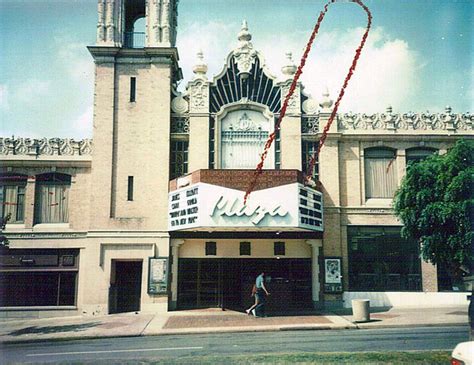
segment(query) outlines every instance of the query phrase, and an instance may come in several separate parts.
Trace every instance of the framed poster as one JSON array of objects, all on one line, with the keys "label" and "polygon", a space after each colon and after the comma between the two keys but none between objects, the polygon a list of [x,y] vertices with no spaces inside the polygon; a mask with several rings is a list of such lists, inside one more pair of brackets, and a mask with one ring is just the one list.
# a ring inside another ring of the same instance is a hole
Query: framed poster
[{"label": "framed poster", "polygon": [[167,294],[168,263],[168,257],[149,257],[148,292],[150,294]]},{"label": "framed poster", "polygon": [[342,280],[342,257],[326,257],[324,260],[324,264],[325,280],[324,289],[326,293],[340,293],[343,291]]}]

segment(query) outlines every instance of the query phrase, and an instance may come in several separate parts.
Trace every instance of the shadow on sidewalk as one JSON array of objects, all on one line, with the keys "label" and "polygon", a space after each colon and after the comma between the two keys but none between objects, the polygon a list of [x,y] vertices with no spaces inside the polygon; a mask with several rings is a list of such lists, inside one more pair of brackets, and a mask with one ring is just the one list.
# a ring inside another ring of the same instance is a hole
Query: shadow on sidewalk
[{"label": "shadow on sidewalk", "polygon": [[63,332],[76,332],[83,331],[90,328],[98,326],[102,322],[92,322],[81,324],[74,325],[54,326],[46,326],[40,327],[34,326],[28,327],[8,333],[8,335],[13,336],[19,336],[27,334],[47,334]]}]

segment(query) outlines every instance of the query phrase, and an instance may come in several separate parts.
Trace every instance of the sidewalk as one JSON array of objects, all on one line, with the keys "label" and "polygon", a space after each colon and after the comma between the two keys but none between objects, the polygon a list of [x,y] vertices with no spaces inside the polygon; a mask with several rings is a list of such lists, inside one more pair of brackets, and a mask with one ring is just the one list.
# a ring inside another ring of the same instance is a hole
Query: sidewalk
[{"label": "sidewalk", "polygon": [[264,318],[256,318],[240,312],[214,309],[170,312],[165,314],[146,313],[142,312],[89,317],[69,317],[41,319],[0,321],[0,342],[4,343],[92,338],[176,334],[264,331],[348,329],[395,327],[449,325],[467,325],[467,306],[454,306],[441,308],[371,308],[371,321],[364,323],[354,323],[350,309],[336,312],[328,312],[294,316],[272,316]]}]

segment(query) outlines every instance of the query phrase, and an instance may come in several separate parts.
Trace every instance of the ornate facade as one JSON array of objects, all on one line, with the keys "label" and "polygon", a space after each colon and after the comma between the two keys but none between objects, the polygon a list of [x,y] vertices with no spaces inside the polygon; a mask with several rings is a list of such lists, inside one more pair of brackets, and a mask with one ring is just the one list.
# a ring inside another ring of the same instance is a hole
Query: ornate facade
[{"label": "ornate facade", "polygon": [[[351,298],[370,297],[374,305],[443,304],[465,301],[461,286],[445,280],[443,269],[421,262],[417,244],[400,239],[400,224],[392,213],[391,204],[394,193],[409,165],[434,153],[444,153],[460,138],[473,138],[474,117],[468,113],[458,114],[447,107],[443,113],[395,113],[390,107],[378,115],[340,113],[331,128],[309,185],[307,181],[308,163],[334,106],[328,92],[317,102],[298,84],[280,128],[273,130],[296,68],[290,53],[278,78],[267,69],[263,55],[253,47],[250,29],[245,21],[220,74],[210,77],[201,51],[193,68],[194,75],[183,92],[176,91],[177,81],[182,77],[175,46],[177,23],[177,0],[102,0],[98,2],[97,45],[88,47],[96,66],[93,140],[0,138],[0,194],[3,216],[7,221],[0,250],[0,315],[14,318],[22,309],[35,316],[82,314],[87,315],[134,311],[162,311],[202,307],[227,307],[244,311],[255,275],[265,270],[272,293],[269,309],[276,312],[290,308],[296,311],[317,307],[348,306]],[[276,138],[268,152],[264,168],[247,205],[242,200],[268,137],[274,131]],[[134,31],[135,19],[145,17],[147,26],[144,35]]]}]

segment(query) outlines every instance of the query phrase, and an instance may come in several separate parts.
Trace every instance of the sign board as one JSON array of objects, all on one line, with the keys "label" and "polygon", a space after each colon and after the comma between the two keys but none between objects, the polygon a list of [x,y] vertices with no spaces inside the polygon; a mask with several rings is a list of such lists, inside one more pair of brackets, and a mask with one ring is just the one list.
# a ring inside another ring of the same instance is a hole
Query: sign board
[{"label": "sign board", "polygon": [[150,257],[149,260],[148,290],[149,294],[167,294],[167,287],[168,265],[168,257],[160,257],[156,258]]},{"label": "sign board", "polygon": [[300,228],[318,231],[323,231],[322,194],[310,188],[298,183],[289,184],[272,188],[254,191],[250,196],[245,206],[244,201],[244,192],[242,191],[204,183],[197,183],[169,193],[169,230],[172,231],[202,227],[268,227],[283,228],[287,227]]},{"label": "sign board", "polygon": [[339,257],[328,257],[324,259],[325,278],[325,282],[324,287],[326,293],[340,293],[343,291],[342,280],[342,266],[341,261],[343,260]]}]

